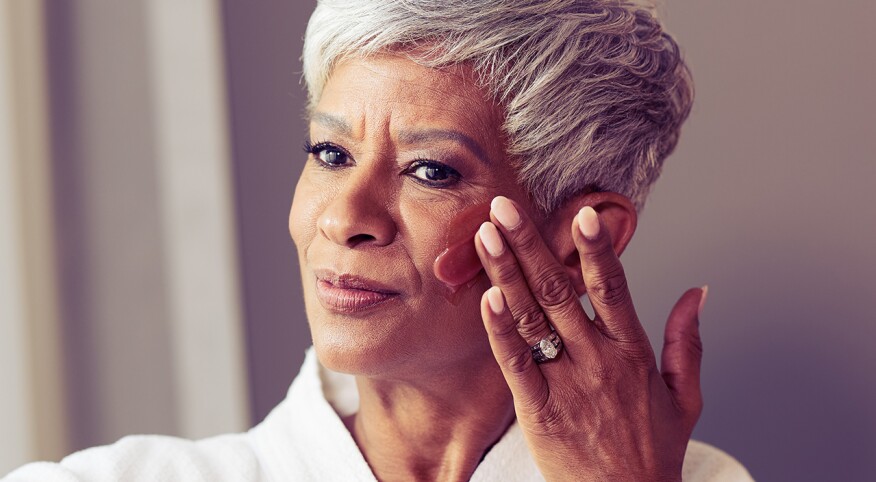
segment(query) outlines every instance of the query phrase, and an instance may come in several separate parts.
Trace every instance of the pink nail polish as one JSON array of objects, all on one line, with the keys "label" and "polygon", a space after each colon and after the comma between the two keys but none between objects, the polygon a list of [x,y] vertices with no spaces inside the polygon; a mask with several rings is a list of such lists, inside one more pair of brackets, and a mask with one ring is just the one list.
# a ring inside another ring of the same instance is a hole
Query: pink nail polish
[{"label": "pink nail polish", "polygon": [[517,227],[520,223],[521,219],[519,214],[511,201],[502,196],[497,196],[491,203],[491,209],[499,223],[507,229],[511,230]]},{"label": "pink nail polish", "polygon": [[580,210],[577,216],[579,228],[583,236],[589,240],[594,240],[598,237],[600,230],[600,226],[598,216],[595,210],[591,206],[586,206]]},{"label": "pink nail polish", "polygon": [[487,290],[487,300],[489,305],[492,312],[497,315],[503,313],[504,309],[504,303],[503,296],[501,291],[498,287],[494,286]]},{"label": "pink nail polish", "polygon": [[479,236],[484,246],[491,256],[496,257],[504,253],[505,247],[497,228],[491,222],[484,222],[479,229]]},{"label": "pink nail polish", "polygon": [[709,288],[708,285],[705,285],[701,287],[702,293],[698,308],[698,316],[701,315],[704,306],[707,299],[708,292]]}]

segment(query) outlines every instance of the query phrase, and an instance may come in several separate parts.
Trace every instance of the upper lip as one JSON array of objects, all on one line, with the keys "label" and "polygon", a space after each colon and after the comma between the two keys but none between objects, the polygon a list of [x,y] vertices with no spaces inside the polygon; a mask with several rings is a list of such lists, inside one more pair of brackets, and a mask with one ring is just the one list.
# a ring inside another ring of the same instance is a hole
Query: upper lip
[{"label": "upper lip", "polygon": [[378,281],[357,275],[346,273],[340,273],[331,269],[315,269],[314,273],[318,280],[327,282],[339,288],[346,289],[354,289],[371,291],[386,294],[398,294],[400,293],[387,285]]}]

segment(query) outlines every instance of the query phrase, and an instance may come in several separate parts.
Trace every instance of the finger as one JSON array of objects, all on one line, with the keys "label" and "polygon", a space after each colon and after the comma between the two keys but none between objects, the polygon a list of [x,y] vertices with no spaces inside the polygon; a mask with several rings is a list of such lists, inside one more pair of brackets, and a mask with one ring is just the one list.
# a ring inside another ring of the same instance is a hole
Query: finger
[{"label": "finger", "polygon": [[707,287],[690,289],[679,299],[670,314],[665,329],[664,342],[661,365],[663,378],[674,397],[679,407],[695,421],[699,417],[702,407],[702,400],[700,382],[700,373],[703,348],[699,332],[699,313],[707,293]]},{"label": "finger", "polygon": [[516,258],[507,245],[494,224],[485,221],[481,226],[475,237],[475,248],[481,258],[484,269],[492,284],[502,290],[511,315],[516,322],[518,332],[530,346],[551,335],[551,327],[545,313],[536,301],[519,266]]},{"label": "finger", "polygon": [[481,302],[481,313],[493,353],[512,393],[516,404],[520,407],[536,413],[545,406],[549,392],[547,382],[532,357],[529,346],[517,331],[516,323],[509,310],[501,289],[494,285],[483,294]]},{"label": "finger", "polygon": [[586,206],[576,216],[572,226],[572,235],[580,256],[583,277],[588,296],[597,318],[602,321],[603,333],[612,339],[626,343],[645,345],[649,343],[635,312],[623,267],[615,253],[610,235],[592,207]]},{"label": "finger", "polygon": [[587,329],[592,329],[587,315],[575,290],[564,269],[547,246],[537,228],[524,212],[517,207],[514,202],[502,196],[498,196],[491,202],[491,217],[512,250],[530,291],[535,300],[564,339],[577,340],[597,333],[587,333]]}]

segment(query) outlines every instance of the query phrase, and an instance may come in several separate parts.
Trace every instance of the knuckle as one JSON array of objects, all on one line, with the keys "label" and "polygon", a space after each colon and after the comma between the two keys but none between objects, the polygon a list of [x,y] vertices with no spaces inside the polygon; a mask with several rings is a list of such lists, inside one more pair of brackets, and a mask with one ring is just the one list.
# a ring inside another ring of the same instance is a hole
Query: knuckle
[{"label": "knuckle", "polygon": [[509,340],[518,335],[517,328],[514,323],[495,323],[490,326],[490,333],[496,340],[503,341]]},{"label": "knuckle", "polygon": [[585,251],[584,256],[585,260],[592,264],[599,265],[604,264],[611,261],[612,258],[615,257],[614,248],[610,241],[605,240],[589,250]]},{"label": "knuckle", "polygon": [[532,368],[532,364],[535,363],[529,351],[516,351],[505,356],[504,365],[507,371],[512,374],[517,375],[521,374]]},{"label": "knuckle", "polygon": [[687,347],[691,354],[697,359],[702,359],[704,349],[702,340],[698,332],[694,333],[690,333],[686,336],[688,340]]},{"label": "knuckle", "polygon": [[538,252],[542,242],[537,233],[534,229],[524,229],[517,235],[514,244],[515,252],[519,253],[521,256],[528,257],[536,255]]},{"label": "knuckle", "polygon": [[568,304],[576,296],[569,282],[562,273],[550,272],[540,277],[542,278],[537,284],[537,296],[545,308],[556,308]]},{"label": "knuckle", "polygon": [[517,319],[517,329],[521,336],[527,339],[537,338],[539,334],[547,329],[546,317],[542,311],[533,307],[523,311]]},{"label": "knuckle", "polygon": [[618,265],[595,276],[592,286],[588,287],[588,293],[599,303],[606,306],[618,306],[629,302],[629,293],[627,281],[623,268]]},{"label": "knuckle", "polygon": [[678,345],[689,355],[695,359],[702,359],[703,353],[703,344],[701,338],[697,332],[677,332],[672,336],[666,338],[665,345],[668,347],[674,347]]},{"label": "knuckle", "polygon": [[500,283],[507,285],[518,283],[522,281],[522,273],[517,264],[509,259],[506,260],[497,264],[492,267],[493,278]]}]

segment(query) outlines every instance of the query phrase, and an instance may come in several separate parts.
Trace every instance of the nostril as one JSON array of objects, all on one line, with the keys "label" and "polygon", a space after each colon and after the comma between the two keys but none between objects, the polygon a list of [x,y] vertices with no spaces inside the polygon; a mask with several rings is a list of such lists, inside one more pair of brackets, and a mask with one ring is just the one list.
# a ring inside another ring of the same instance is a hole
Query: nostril
[{"label": "nostril", "polygon": [[347,240],[348,247],[353,247],[364,242],[375,241],[376,239],[374,236],[366,234],[358,234],[351,237]]},{"label": "nostril", "polygon": [[390,212],[379,200],[372,199],[366,195],[374,194],[371,190],[365,188],[350,190],[337,197],[328,204],[320,215],[317,224],[323,236],[337,245],[349,248],[375,246],[383,246],[391,244],[397,232],[395,221]]}]

